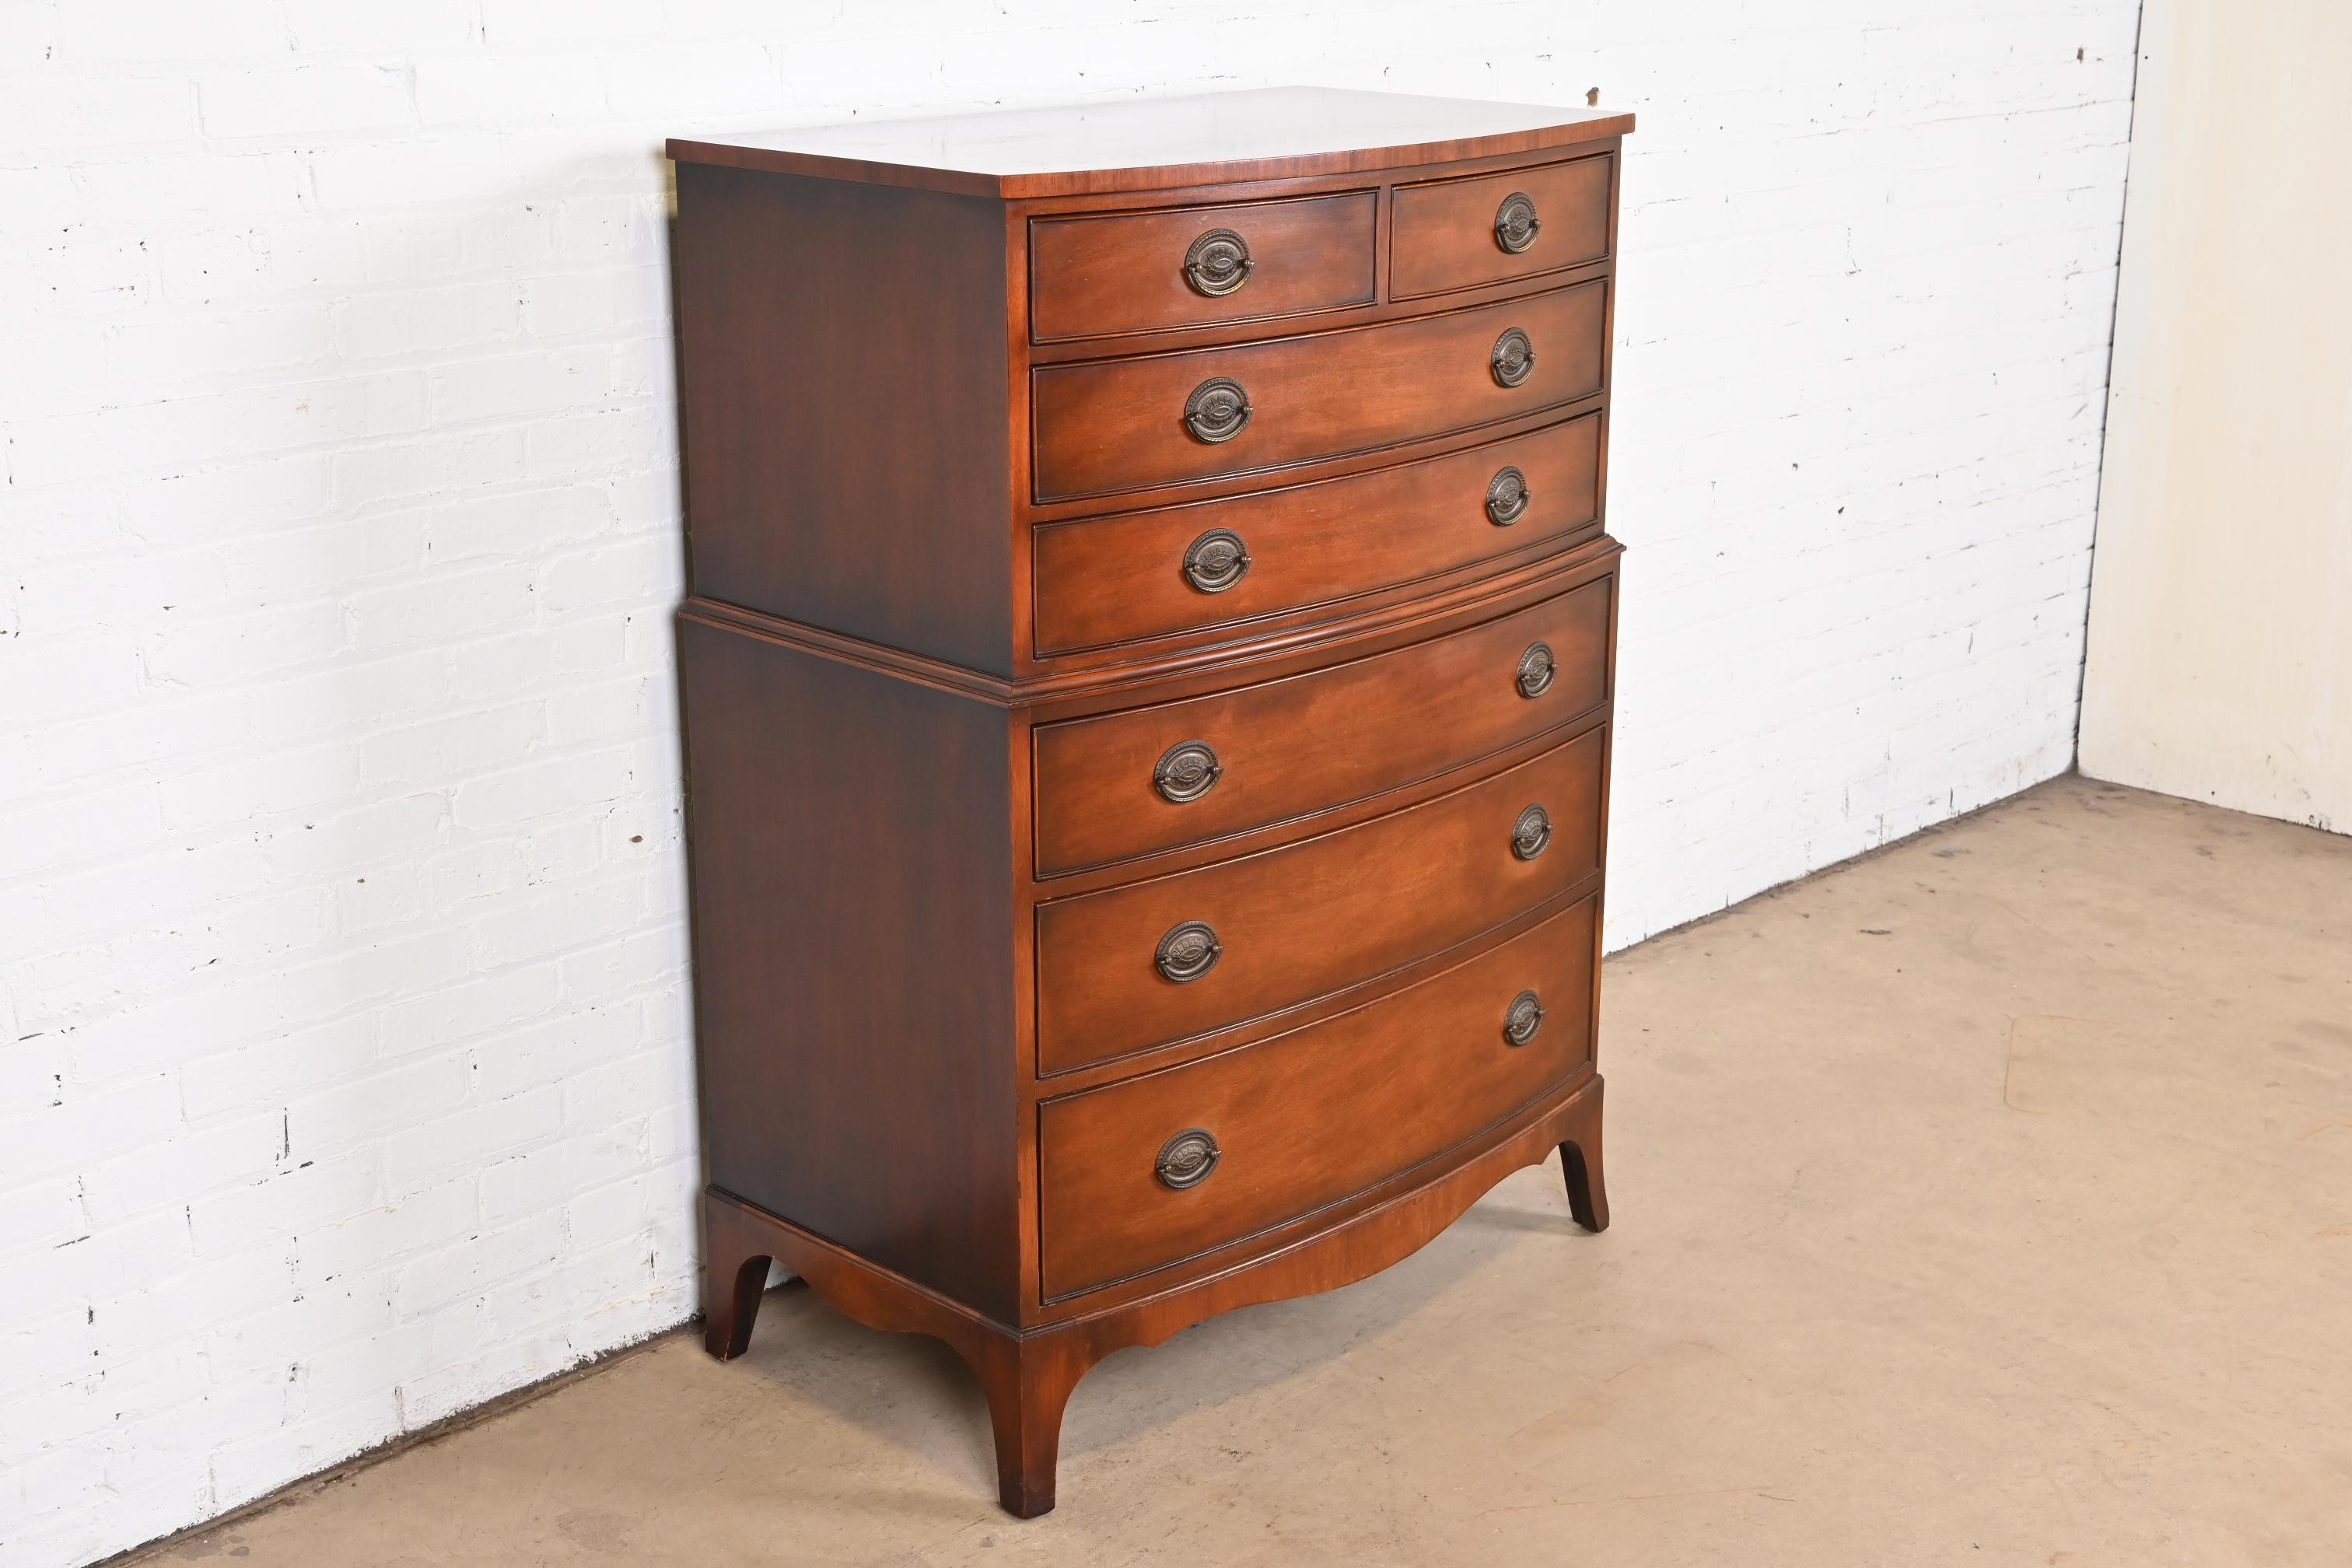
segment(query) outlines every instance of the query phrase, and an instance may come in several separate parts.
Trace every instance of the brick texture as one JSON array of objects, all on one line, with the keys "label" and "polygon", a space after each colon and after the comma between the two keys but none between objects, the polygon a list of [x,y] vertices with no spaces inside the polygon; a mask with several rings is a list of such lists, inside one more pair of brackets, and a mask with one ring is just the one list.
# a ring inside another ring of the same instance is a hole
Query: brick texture
[{"label": "brick texture", "polygon": [[1612,501],[1627,563],[1610,942],[1619,946],[2062,772],[2071,759],[2132,79],[2135,0],[1357,3],[1353,0],[1030,0],[773,5],[736,0],[0,1],[0,1557],[16,1568],[72,1566],[203,1519],[428,1421],[685,1319],[695,1308],[697,1171],[669,612],[682,590],[665,228],[664,134],[1294,81],[1637,109],[1644,123],[1628,155]]}]

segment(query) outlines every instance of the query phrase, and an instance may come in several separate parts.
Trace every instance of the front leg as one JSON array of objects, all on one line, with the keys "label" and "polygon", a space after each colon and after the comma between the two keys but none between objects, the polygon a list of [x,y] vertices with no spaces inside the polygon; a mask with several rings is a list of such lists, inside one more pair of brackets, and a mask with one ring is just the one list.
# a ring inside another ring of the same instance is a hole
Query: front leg
[{"label": "front leg", "polygon": [[1603,1175],[1602,1149],[1602,1081],[1597,1075],[1578,1098],[1578,1113],[1559,1148],[1572,1217],[1581,1226],[1595,1233],[1607,1229],[1610,1218]]},{"label": "front leg", "polygon": [[1055,1505],[1059,1435],[1068,1396],[1096,1359],[1085,1334],[1075,1331],[1024,1338],[991,1331],[973,1363],[986,1390],[994,1436],[1002,1507],[1017,1518],[1030,1519],[1051,1510]]}]

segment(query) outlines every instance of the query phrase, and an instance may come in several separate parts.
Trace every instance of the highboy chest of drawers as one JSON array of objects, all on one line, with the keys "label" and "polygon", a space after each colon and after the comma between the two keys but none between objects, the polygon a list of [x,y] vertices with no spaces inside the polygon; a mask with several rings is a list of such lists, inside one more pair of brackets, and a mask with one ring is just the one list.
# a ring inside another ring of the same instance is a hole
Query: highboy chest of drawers
[{"label": "highboy chest of drawers", "polygon": [[741,1354],[773,1258],[856,1321],[947,1341],[987,1389],[1004,1508],[1024,1518],[1051,1509],[1064,1405],[1093,1363],[1231,1308],[1338,1287],[1411,1254],[1507,1173],[1559,1152],[1574,1221],[1606,1226],[1595,1030],[1619,549],[1603,526],[1621,114],[1289,89],[670,144],[691,593],[679,619],[700,1094],[707,1167],[705,1303],[709,1350]]}]

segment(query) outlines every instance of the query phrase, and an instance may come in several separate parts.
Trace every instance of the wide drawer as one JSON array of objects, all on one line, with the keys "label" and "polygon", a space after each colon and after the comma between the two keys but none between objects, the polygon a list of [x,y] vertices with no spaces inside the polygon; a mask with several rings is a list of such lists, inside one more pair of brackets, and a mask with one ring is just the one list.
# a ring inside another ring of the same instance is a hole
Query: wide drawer
[{"label": "wide drawer", "polygon": [[1613,157],[1605,154],[1487,175],[1401,185],[1395,191],[1391,254],[1391,298],[1403,299],[1519,279],[1603,259],[1609,255]]},{"label": "wide drawer", "polygon": [[1596,955],[1596,900],[1588,897],[1549,921],[1450,970],[1364,1007],[1213,1058],[1044,1102],[1039,1109],[1041,1287],[1049,1300],[1114,1282],[1230,1244],[1338,1202],[1444,1152],[1524,1106],[1590,1059],[1591,1001]]},{"label": "wide drawer", "polygon": [[1487,756],[1582,715],[1606,698],[1613,574],[1495,620],[1388,652],[1212,695],[1039,726],[1033,733],[1035,861],[1040,875],[1068,871],[1222,837],[1368,798]]},{"label": "wide drawer", "polygon": [[1094,647],[1229,624],[1326,604],[1450,571],[1580,531],[1599,521],[1601,416],[1597,411],[1537,431],[1445,456],[1331,479],[1215,500],[1042,526],[1034,532],[1035,641],[1040,654]]},{"label": "wide drawer", "polygon": [[1360,192],[1322,197],[1034,220],[1029,228],[1032,335],[1041,342],[1278,316],[1370,302],[1374,297],[1374,195]]},{"label": "wide drawer", "polygon": [[1039,368],[1033,372],[1034,490],[1040,500],[1074,498],[1262,470],[1461,431],[1589,395],[1601,390],[1606,315],[1606,281],[1594,282],[1452,313],[1221,348]]},{"label": "wide drawer", "polygon": [[1037,1039],[1040,1071],[1060,1071],[1227,1026],[1324,995],[1454,946],[1570,889],[1599,869],[1604,731],[1595,729],[1538,757],[1431,801],[1339,831],[1206,868],[1048,903],[1037,909]]}]

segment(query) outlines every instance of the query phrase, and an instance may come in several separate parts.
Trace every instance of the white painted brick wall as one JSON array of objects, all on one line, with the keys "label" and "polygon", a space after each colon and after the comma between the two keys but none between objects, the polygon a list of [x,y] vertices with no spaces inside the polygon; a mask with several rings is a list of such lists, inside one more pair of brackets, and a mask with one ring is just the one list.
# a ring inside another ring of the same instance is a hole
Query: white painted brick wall
[{"label": "white painted brick wall", "polygon": [[2070,760],[2129,106],[2134,0],[1452,1],[1156,0],[756,4],[749,0],[0,0],[0,1557],[16,1568],[76,1564],[217,1512],[375,1443],[683,1319],[694,1309],[696,1170],[669,612],[681,589],[665,233],[665,133],[1286,81],[1632,107],[1612,497],[1628,562],[1611,935],[1617,946],[2061,772]]}]

